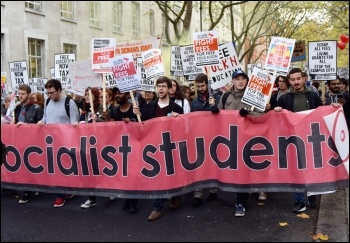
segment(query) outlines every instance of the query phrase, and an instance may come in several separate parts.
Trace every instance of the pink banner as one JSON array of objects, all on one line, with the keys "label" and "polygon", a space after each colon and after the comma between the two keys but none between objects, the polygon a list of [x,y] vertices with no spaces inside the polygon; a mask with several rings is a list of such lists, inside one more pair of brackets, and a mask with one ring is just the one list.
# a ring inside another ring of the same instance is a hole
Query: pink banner
[{"label": "pink banner", "polygon": [[2,186],[8,188],[36,189],[48,192],[71,192],[83,195],[93,194],[102,196],[117,195],[123,197],[150,198],[167,197],[186,193],[201,188],[216,186],[225,191],[243,192],[256,190],[282,192],[307,191],[327,191],[348,187],[349,177],[344,165],[346,161],[340,158],[332,136],[339,136],[329,132],[323,119],[324,116],[338,113],[334,123],[346,144],[339,144],[347,150],[348,161],[348,130],[339,117],[343,115],[343,110],[325,106],[312,111],[308,114],[292,113],[286,110],[279,112],[271,111],[260,117],[240,117],[237,111],[221,110],[219,114],[213,114],[209,112],[196,112],[183,115],[177,118],[171,117],[162,117],[139,123],[109,122],[105,123],[81,124],[77,128],[70,125],[45,125],[41,128],[36,124],[17,126],[7,124],[2,126],[1,140],[8,146],[8,156],[1,169]]}]

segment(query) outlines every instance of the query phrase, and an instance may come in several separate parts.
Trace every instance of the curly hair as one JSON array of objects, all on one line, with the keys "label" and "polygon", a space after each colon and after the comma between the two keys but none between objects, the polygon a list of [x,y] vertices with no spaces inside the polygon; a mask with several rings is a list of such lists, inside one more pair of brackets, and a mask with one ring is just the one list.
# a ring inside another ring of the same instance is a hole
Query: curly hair
[{"label": "curly hair", "polygon": [[[92,96],[94,110],[97,111],[100,105],[100,102],[99,97],[100,93],[99,89],[94,87],[95,88],[91,88],[91,92]],[[86,111],[89,107],[90,109],[91,104],[86,103],[86,99],[83,104],[83,110]],[[88,92],[89,88],[87,88],[86,90],[85,88],[85,93]]]}]

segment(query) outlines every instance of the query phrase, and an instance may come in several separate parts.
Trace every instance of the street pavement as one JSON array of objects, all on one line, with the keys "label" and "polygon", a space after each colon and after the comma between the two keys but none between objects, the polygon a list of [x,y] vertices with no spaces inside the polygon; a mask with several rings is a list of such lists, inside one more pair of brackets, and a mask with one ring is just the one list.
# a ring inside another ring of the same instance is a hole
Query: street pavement
[{"label": "street pavement", "polygon": [[[204,202],[200,208],[192,208],[190,200],[192,193],[183,195],[183,202],[181,207],[175,210],[169,209],[167,201],[163,210],[163,215],[159,220],[151,222],[146,219],[152,210],[153,200],[143,199],[138,200],[140,212],[134,214],[121,210],[125,199],[118,199],[111,201],[105,197],[97,197],[98,205],[89,209],[81,209],[80,206],[88,197],[79,195],[67,201],[64,207],[58,208],[53,208],[54,195],[43,193],[35,197],[29,202],[25,204],[19,204],[17,199],[11,196],[9,191],[4,189],[1,194],[1,242],[41,241],[78,242],[100,242],[104,241],[125,242],[201,242],[226,242],[230,241],[243,242],[314,242],[313,237],[318,232],[329,236],[328,242],[349,242],[349,231],[348,190],[340,190],[332,194],[317,196],[319,207],[315,208],[308,207],[306,213],[310,218],[300,218],[292,210],[294,203],[293,193],[277,192],[269,192],[267,201],[262,202],[258,200],[258,194],[251,194],[249,200],[245,217],[234,217],[234,207],[235,193],[218,191],[219,200],[212,202]],[[287,222],[288,226],[279,226],[282,222]]]}]

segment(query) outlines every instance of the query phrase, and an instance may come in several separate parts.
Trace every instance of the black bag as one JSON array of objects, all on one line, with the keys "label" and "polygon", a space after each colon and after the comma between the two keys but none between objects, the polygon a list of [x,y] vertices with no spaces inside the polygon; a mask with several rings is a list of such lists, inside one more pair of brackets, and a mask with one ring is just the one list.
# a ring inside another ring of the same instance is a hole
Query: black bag
[{"label": "black bag", "polygon": [[7,152],[5,144],[1,141],[1,166],[4,161],[5,163]]}]

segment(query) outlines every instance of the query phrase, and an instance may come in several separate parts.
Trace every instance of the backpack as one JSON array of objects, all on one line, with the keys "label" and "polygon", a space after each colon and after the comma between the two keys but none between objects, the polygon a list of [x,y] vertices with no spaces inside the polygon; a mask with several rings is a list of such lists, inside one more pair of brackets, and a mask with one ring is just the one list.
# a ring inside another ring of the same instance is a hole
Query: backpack
[{"label": "backpack", "polygon": [[[71,98],[67,96],[66,95],[65,102],[65,108],[67,116],[70,117],[70,107],[69,103]],[[49,102],[50,102],[50,98],[49,97],[46,101],[46,108]]]},{"label": "backpack", "polygon": [[228,97],[230,93],[231,92],[226,92],[225,94],[224,92],[222,99],[223,109],[225,109],[225,105]]}]

